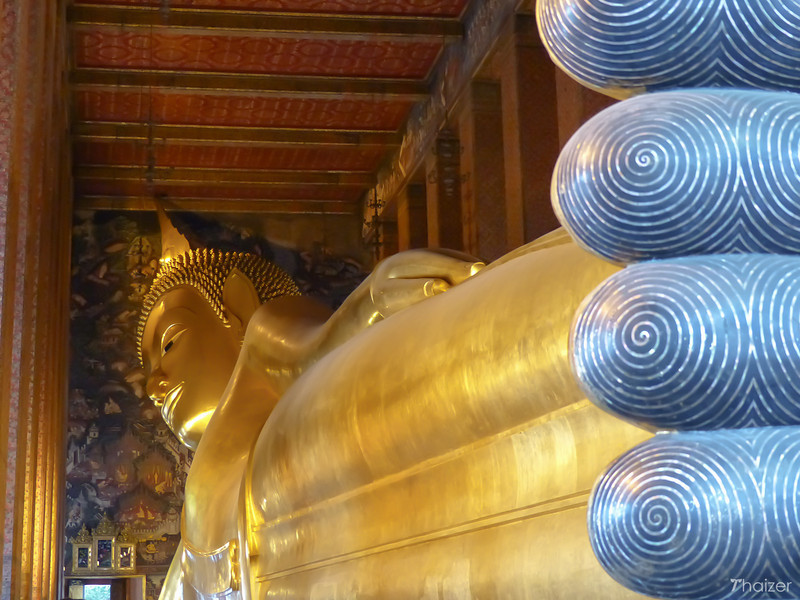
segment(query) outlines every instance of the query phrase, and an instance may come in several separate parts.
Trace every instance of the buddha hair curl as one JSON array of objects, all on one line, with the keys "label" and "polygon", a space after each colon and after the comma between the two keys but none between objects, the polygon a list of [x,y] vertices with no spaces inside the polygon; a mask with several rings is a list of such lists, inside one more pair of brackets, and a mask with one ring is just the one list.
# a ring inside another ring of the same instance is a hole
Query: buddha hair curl
[{"label": "buddha hair curl", "polygon": [[298,287],[288,274],[274,264],[256,255],[239,252],[225,252],[212,249],[201,248],[183,253],[172,259],[162,263],[148,292],[144,298],[137,331],[137,344],[139,359],[142,363],[142,339],[146,323],[159,298],[177,286],[188,285],[194,288],[207,300],[214,311],[224,324],[228,324],[223,304],[223,286],[229,274],[236,268],[240,271],[253,283],[261,304],[276,297],[301,294]]}]

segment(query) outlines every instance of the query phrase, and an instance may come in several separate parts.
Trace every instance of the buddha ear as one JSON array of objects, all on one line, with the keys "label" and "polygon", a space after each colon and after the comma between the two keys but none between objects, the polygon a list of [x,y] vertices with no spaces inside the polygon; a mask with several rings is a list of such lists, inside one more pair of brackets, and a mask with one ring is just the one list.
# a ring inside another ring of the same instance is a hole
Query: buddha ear
[{"label": "buddha ear", "polygon": [[242,336],[254,312],[261,304],[256,290],[251,280],[242,272],[235,267],[227,277],[224,283],[222,292],[223,298],[223,306],[227,319],[232,325],[241,329]]}]

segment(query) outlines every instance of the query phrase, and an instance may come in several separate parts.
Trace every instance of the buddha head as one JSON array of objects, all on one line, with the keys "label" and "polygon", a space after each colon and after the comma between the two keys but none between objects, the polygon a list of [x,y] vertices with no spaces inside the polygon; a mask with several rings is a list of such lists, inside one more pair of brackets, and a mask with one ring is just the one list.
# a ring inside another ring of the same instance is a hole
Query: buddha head
[{"label": "buddha head", "polygon": [[182,443],[194,450],[224,392],[235,366],[246,327],[253,313],[261,304],[279,296],[300,294],[298,288],[287,274],[275,265],[255,255],[205,249],[189,250],[187,244],[181,242],[179,252],[168,240],[162,220],[162,262],[151,287],[144,299],[138,329],[139,356],[147,375],[147,393],[160,410],[165,422]]}]

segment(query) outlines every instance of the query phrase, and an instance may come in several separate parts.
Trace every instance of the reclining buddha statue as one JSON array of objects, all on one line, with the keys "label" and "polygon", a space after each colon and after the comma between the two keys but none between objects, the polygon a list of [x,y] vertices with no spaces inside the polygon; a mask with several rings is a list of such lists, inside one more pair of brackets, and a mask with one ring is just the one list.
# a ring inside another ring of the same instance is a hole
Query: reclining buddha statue
[{"label": "reclining buddha statue", "polygon": [[534,598],[584,600],[652,597],[699,600],[797,597],[800,586],[800,217],[800,47],[800,14],[796,0],[538,0],[536,10],[542,39],[558,66],[587,86],[625,100],[587,122],[565,147],[553,176],[556,213],[576,241],[557,231],[487,266],[460,255],[419,250],[390,257],[332,314],[300,295],[286,275],[253,257],[176,247],[167,241],[166,260],[145,304],[140,333],[149,391],[175,435],[197,451],[186,486],[181,545],[161,596],[165,598]]},{"label": "reclining buddha statue", "polygon": [[587,254],[558,231],[487,266],[460,254],[417,250],[386,258],[333,314],[300,294],[287,275],[260,258],[241,254],[189,249],[162,215],[164,250],[162,265],[144,305],[140,326],[141,357],[148,373],[148,391],[177,438],[196,451],[186,485],[181,541],[161,598],[478,598],[528,597],[539,589],[545,598],[636,598],[604,573],[592,555],[585,524],[588,493],[599,472],[613,458],[650,434],[606,414],[585,401],[569,371],[567,341],[571,318],[582,298],[617,268]]}]

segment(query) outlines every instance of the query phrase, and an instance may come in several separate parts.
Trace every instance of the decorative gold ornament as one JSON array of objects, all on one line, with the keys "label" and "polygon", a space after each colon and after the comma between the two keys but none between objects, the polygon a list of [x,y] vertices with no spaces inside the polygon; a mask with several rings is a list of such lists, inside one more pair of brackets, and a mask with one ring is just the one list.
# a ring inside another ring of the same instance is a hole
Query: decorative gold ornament
[{"label": "decorative gold ornament", "polygon": [[161,232],[161,237],[162,253],[160,261],[162,264],[167,263],[181,255],[189,252],[191,248],[187,239],[177,229],[170,220],[160,202],[156,201],[156,206]]},{"label": "decorative gold ornament", "polygon": [[70,542],[75,543],[79,543],[83,544],[92,542],[92,536],[84,524],[81,529],[75,537],[70,540]]},{"label": "decorative gold ornament", "polygon": [[93,531],[93,535],[98,536],[115,536],[117,532],[116,526],[109,518],[106,514],[104,514],[97,526]]},{"label": "decorative gold ornament", "polygon": [[133,532],[129,525],[126,525],[117,537],[118,542],[130,543],[134,543],[137,541],[137,537]]}]

